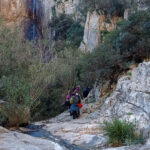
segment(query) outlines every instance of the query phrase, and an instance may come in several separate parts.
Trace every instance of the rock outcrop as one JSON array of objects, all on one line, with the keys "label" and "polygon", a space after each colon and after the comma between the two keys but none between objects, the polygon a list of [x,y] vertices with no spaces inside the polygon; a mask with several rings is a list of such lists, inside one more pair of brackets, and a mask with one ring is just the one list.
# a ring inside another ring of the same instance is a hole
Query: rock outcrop
[{"label": "rock outcrop", "polygon": [[24,0],[0,0],[0,14],[3,18],[7,25],[11,27],[17,24],[20,25],[23,21],[24,20],[25,20],[28,15],[27,12],[26,1]]},{"label": "rock outcrop", "polygon": [[102,43],[103,34],[106,32],[109,32],[116,28],[116,21],[117,23],[120,19],[119,17],[115,16],[111,18],[108,17],[102,14],[98,14],[95,10],[94,12],[88,12],[87,17],[86,24],[85,22],[84,35],[83,40],[80,46],[80,49],[83,51],[91,51],[95,48],[100,44]]},{"label": "rock outcrop", "polygon": [[102,108],[101,109],[101,114],[105,115],[106,116],[110,116],[107,118],[112,118],[117,117],[121,119],[126,119],[132,122],[133,122],[137,123],[139,130],[140,128],[143,132],[145,137],[146,137],[150,136],[148,135],[150,131],[150,62],[146,63],[147,62],[140,64],[137,68],[133,69],[132,74],[121,78],[118,82],[116,90],[115,90],[109,98],[107,98]]},{"label": "rock outcrop", "polygon": [[80,0],[69,0],[65,1],[67,0],[63,0],[60,2],[61,1],[57,1],[56,6],[56,10],[58,16],[60,14],[63,13],[70,15],[75,14],[77,11],[77,7],[79,3]]},{"label": "rock outcrop", "polygon": [[53,16],[58,16],[63,13],[70,15],[72,15],[76,13],[77,9],[77,5],[79,4],[79,0],[60,0],[62,1],[56,0],[40,0],[42,5],[43,11],[44,13],[43,18],[45,22],[46,25],[50,20],[51,20]]}]

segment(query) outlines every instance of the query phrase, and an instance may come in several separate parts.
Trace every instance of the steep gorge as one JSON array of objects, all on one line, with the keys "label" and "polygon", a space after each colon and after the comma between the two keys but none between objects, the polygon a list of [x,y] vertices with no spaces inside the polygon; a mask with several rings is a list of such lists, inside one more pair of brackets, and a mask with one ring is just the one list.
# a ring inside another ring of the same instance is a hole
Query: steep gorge
[{"label": "steep gorge", "polygon": [[[145,63],[140,64],[137,68],[130,72],[125,76],[121,78],[118,82],[117,87],[112,94],[107,97],[106,100],[100,98],[101,91],[103,90],[100,85],[91,91],[95,93],[94,101],[90,101],[90,97],[87,98],[87,104],[85,104],[82,110],[81,115],[79,119],[74,120],[69,116],[69,112],[67,111],[52,119],[35,123],[38,126],[43,127],[42,130],[46,131],[42,138],[48,138],[47,131],[49,134],[49,130],[53,135],[60,136],[64,140],[70,143],[70,146],[73,147],[71,144],[73,144],[81,146],[85,149],[96,150],[104,147],[107,142],[108,138],[104,134],[103,130],[99,127],[101,126],[105,120],[110,121],[116,117],[120,119],[126,119],[132,122],[136,119],[138,121],[139,129],[143,134],[146,139],[150,138],[148,134],[150,130],[149,104],[150,94],[149,87],[150,89],[150,76],[150,63]],[[21,1],[1,1],[1,6],[0,13],[4,18],[7,25],[12,28],[17,25],[24,29],[25,37],[30,40],[34,40],[47,36],[51,38],[51,32],[48,28],[49,22],[53,16],[57,16],[62,13],[71,14],[76,20],[76,4],[79,2],[74,0],[62,1],[64,3],[58,3],[58,1],[46,0],[27,0],[25,4]],[[102,43],[103,34],[107,31],[111,31],[116,28],[116,24],[122,17],[114,16],[112,17],[99,14],[95,11],[92,12],[88,12],[87,19],[85,26],[84,36],[81,48],[83,50],[92,52],[92,50]],[[45,150],[49,149],[60,150],[68,150],[63,145],[57,144],[59,140],[56,137],[56,141],[52,142],[48,140],[29,137],[16,132],[11,132],[0,127],[1,138],[0,145],[1,148],[6,148],[8,145],[8,149],[12,149],[14,142],[9,138],[16,139],[17,143],[15,148],[20,148],[22,143],[25,148],[34,149],[41,149]],[[147,145],[133,146],[133,150],[146,150],[143,148],[150,148],[149,142]],[[131,147],[126,147],[121,150],[131,150]],[[9,10],[8,16],[7,17],[6,5]],[[126,14],[126,19],[128,18],[128,14]],[[25,9],[20,10],[23,6]],[[11,141],[9,146],[8,141]],[[35,131],[36,135],[38,132]],[[60,69],[64,69],[63,67]]]}]

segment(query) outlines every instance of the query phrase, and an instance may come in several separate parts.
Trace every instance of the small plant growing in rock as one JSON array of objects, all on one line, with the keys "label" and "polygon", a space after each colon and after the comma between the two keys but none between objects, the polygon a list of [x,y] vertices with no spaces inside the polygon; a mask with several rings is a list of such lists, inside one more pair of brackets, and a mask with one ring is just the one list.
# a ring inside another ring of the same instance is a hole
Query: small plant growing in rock
[{"label": "small plant growing in rock", "polygon": [[[137,134],[136,133],[136,125],[125,120],[121,121],[119,119],[115,118],[112,122],[104,122],[104,126],[103,128],[106,134],[109,138],[109,143],[110,143],[114,146],[128,145],[140,143],[144,143],[142,142],[144,141],[141,135]],[[137,141],[139,142],[136,142]]]},{"label": "small plant growing in rock", "polygon": [[132,74],[131,72],[130,72],[128,72],[128,76],[130,76],[131,78]]}]

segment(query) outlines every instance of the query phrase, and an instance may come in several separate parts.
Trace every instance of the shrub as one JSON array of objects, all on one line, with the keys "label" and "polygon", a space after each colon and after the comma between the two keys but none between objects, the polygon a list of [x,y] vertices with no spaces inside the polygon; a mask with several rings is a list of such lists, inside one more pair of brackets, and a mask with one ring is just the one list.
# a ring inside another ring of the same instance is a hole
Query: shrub
[{"label": "shrub", "polygon": [[[1,24],[0,25],[0,80],[1,84],[0,89],[1,96],[5,101],[5,102],[2,106],[2,113],[0,114],[3,114],[5,119],[8,120],[7,125],[12,126],[18,126],[23,123],[28,123],[30,119],[30,115],[32,107],[41,95],[44,90],[47,86],[51,78],[51,74],[52,66],[50,69],[48,63],[46,64],[42,63],[42,58],[41,51],[39,47],[36,47],[30,43],[24,40],[23,36],[21,35],[16,31],[11,31],[9,30]],[[20,31],[19,28],[18,31]]]},{"label": "shrub", "polygon": [[83,39],[84,28],[77,22],[73,23],[69,29],[67,31],[67,39],[69,42],[70,40],[72,44],[78,47],[79,47],[81,42]]},{"label": "shrub", "polygon": [[82,54],[80,51],[73,47],[66,46],[68,47],[64,47],[63,51],[57,52],[55,55],[55,57],[51,63],[51,65],[54,69],[53,76],[54,76],[47,88],[40,99],[40,103],[32,113],[32,114],[37,114],[32,117],[36,120],[42,119],[46,119],[50,117],[52,117],[58,114],[64,110],[61,104],[65,101],[66,95],[69,89],[71,89],[77,84],[78,70],[77,71],[78,62]]},{"label": "shrub", "polygon": [[73,45],[78,47],[80,44],[83,38],[83,35],[84,29],[80,24],[80,23],[73,20],[71,16],[65,14],[61,14],[61,15],[57,17],[53,17],[51,23],[50,21],[49,26],[54,34],[54,40],[59,41],[61,41],[63,43],[67,40],[71,42]]},{"label": "shrub", "polygon": [[127,4],[126,0],[82,0],[80,5],[85,8],[84,9],[84,11],[83,10],[83,9],[78,9],[83,11],[82,12],[86,11],[86,12],[89,11],[95,11],[95,10],[99,12],[103,13],[107,15],[112,15],[123,16],[124,12],[124,11],[128,6],[128,2]]},{"label": "shrub", "polygon": [[[134,125],[134,124],[124,120],[125,121],[121,121],[117,119],[114,119],[113,122],[105,122],[104,125],[104,130],[106,134],[109,138],[109,142],[113,144],[123,145],[127,144],[131,144],[136,143],[137,139],[139,139],[140,136],[136,134],[136,125]],[[139,141],[140,143],[140,140]]]},{"label": "shrub", "polygon": [[51,22],[49,24],[50,29],[51,27],[52,32],[56,33],[54,35],[54,39],[57,40],[63,40],[67,38],[67,30],[70,28],[74,21],[73,20],[69,15],[61,14],[61,15],[57,17],[53,17]]},{"label": "shrub", "polygon": [[80,61],[80,65],[78,65],[78,70],[80,70],[79,79],[82,83],[89,85],[87,84],[92,84],[95,80],[99,80],[102,83],[108,81],[112,84],[112,83],[116,83],[118,79],[118,76],[129,69],[129,65],[135,63],[139,63],[143,61],[145,59],[149,59],[150,57],[150,50],[149,52],[150,46],[150,38],[149,34],[150,28],[149,27],[150,12],[148,11],[142,11],[132,14],[129,18],[129,20],[123,20],[117,24],[117,29],[111,32],[106,34],[105,36],[102,44],[90,53],[86,53]]}]

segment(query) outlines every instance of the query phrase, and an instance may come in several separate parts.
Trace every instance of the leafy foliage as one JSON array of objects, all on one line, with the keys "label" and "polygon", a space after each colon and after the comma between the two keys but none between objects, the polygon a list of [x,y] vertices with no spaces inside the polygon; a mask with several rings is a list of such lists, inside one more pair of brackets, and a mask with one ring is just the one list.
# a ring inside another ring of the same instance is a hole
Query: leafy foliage
[{"label": "leafy foliage", "polygon": [[129,17],[129,20],[124,20],[118,23],[117,28],[117,29],[109,33],[107,33],[102,44],[92,52],[90,53],[85,54],[81,61],[79,62],[82,63],[78,66],[80,71],[80,75],[79,76],[81,81],[85,84],[92,84],[96,79],[100,80],[101,83],[105,82],[109,80],[112,84],[113,83],[117,82],[118,76],[122,73],[128,70],[130,64],[135,63],[139,63],[143,61],[145,59],[149,59],[150,57],[150,36],[149,32],[150,28],[149,29],[150,12],[148,11],[140,11],[133,14]]},{"label": "leafy foliage", "polygon": [[23,35],[20,34],[16,31],[11,31],[5,27],[1,24],[0,25],[0,79],[1,85],[0,90],[1,96],[5,101],[1,110],[4,118],[7,120],[7,125],[13,126],[17,126],[23,123],[28,123],[30,119],[30,116],[31,110],[35,103],[41,95],[43,91],[47,86],[49,82],[51,79],[51,72],[52,68],[49,68],[49,64],[43,63],[42,62],[42,56],[39,48],[37,48],[33,47],[32,43],[29,43],[24,40]]},{"label": "leafy foliage", "polygon": [[63,40],[67,38],[67,35],[66,34],[68,29],[70,28],[74,21],[73,20],[69,15],[62,14],[58,17],[53,17],[51,23],[50,21],[49,25],[54,33],[55,33],[54,38],[56,40]]},{"label": "leafy foliage", "polygon": [[78,69],[77,71],[78,61],[82,55],[82,53],[78,50],[74,49],[73,47],[64,47],[64,50],[58,53],[57,53],[55,57],[51,63],[51,65],[54,69],[55,70],[53,76],[54,76],[51,82],[48,86],[48,87],[42,95],[40,104],[34,111],[36,115],[37,116],[33,116],[35,120],[42,119],[46,119],[49,117],[55,116],[57,114],[63,111],[63,109],[61,106],[61,104],[65,101],[66,95],[66,94],[70,88],[71,90],[77,83]]},{"label": "leafy foliage", "polygon": [[80,8],[79,10],[82,10],[81,12],[82,12],[86,11],[84,12],[91,11],[95,11],[95,10],[99,12],[103,13],[107,15],[112,15],[123,16],[124,12],[124,11],[128,6],[128,2],[127,4],[126,0],[81,0],[81,2],[80,6],[84,7],[84,10],[84,11],[83,10],[83,9]]},{"label": "leafy foliage", "polygon": [[69,29],[67,31],[67,40],[72,42],[72,44],[78,47],[79,47],[81,42],[83,38],[84,29],[79,23],[75,22],[76,23],[73,23]]},{"label": "leafy foliage", "polygon": [[[137,130],[135,125],[134,124],[124,120],[125,121],[121,121],[117,119],[114,119],[113,122],[105,122],[104,125],[104,130],[106,134],[109,138],[109,142],[113,144],[119,144],[117,145],[128,144],[132,144],[136,142],[134,141],[138,141],[137,140],[141,136],[136,134],[136,130]],[[141,142],[143,142],[142,138],[140,142],[139,140],[139,144]]]},{"label": "leafy foliage", "polygon": [[63,41],[66,40],[70,41],[74,46],[79,46],[81,41],[82,41],[84,28],[79,24],[79,22],[74,21],[71,16],[65,14],[61,14],[61,15],[57,17],[53,17],[52,20],[49,25],[50,26],[52,31],[54,34],[54,40],[58,41],[59,40]]}]

